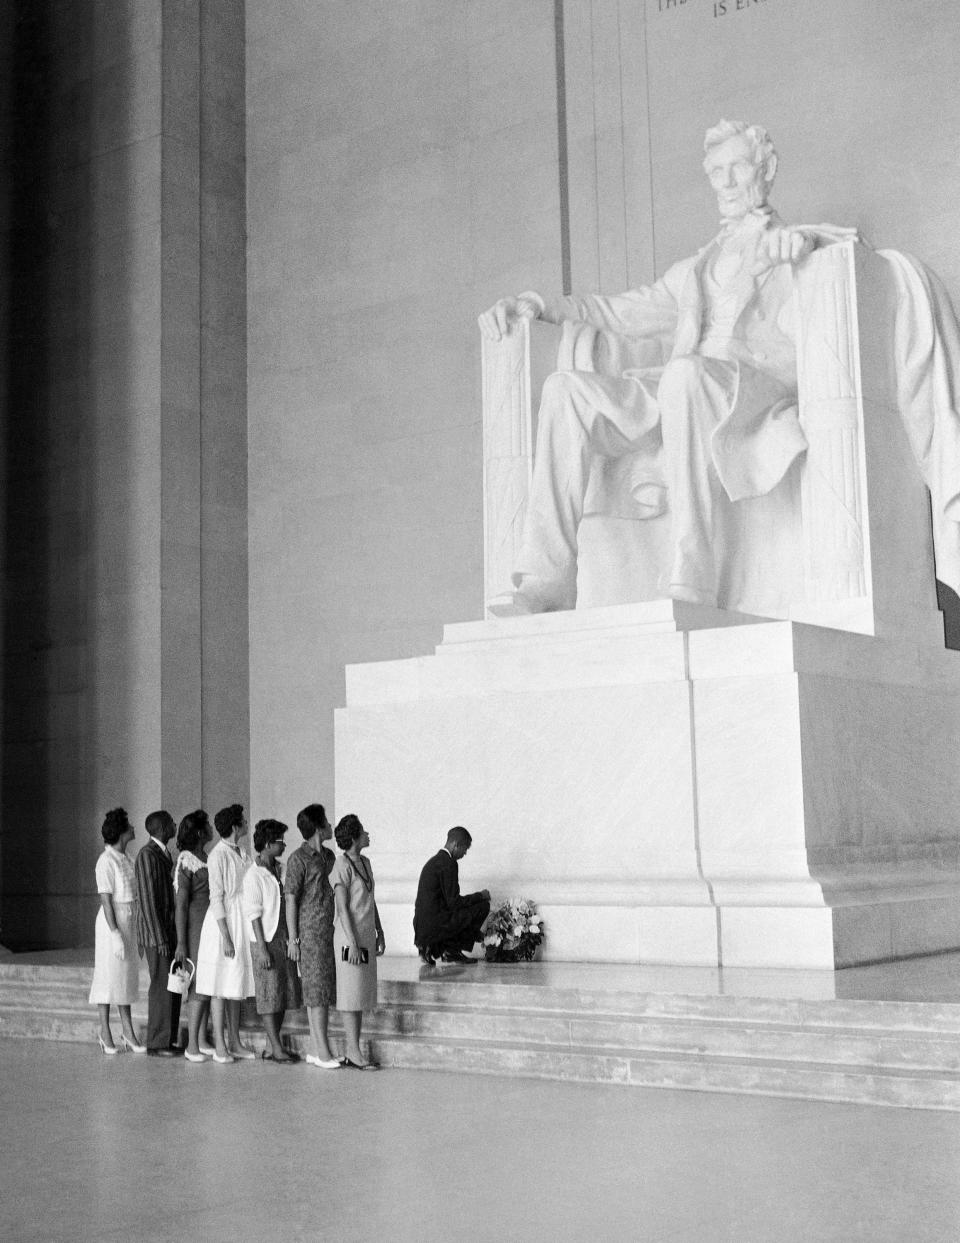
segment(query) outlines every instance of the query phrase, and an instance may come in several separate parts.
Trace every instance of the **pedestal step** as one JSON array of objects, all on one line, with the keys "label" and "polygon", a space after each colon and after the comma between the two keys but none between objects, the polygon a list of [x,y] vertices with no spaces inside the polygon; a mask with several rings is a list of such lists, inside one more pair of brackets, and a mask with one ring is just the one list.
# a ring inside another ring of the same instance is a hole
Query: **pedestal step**
[{"label": "pedestal step", "polygon": [[[482,966],[468,980],[439,976],[418,981],[381,979],[379,1010],[365,1017],[364,1034],[374,1057],[387,1066],[798,1097],[960,1111],[960,1005],[927,1002],[815,1000],[542,987],[485,979]],[[0,1036],[93,1042],[97,1015],[87,1003],[90,968],[22,966],[8,960],[0,964]],[[307,1016],[301,1011],[288,1015],[284,1031],[291,1047],[308,1052]],[[262,1049],[264,1036],[248,1006],[250,1043]],[[336,1042],[342,1033],[334,1011],[330,1026]],[[144,1022],[143,1002],[134,1008],[135,1021]]]}]

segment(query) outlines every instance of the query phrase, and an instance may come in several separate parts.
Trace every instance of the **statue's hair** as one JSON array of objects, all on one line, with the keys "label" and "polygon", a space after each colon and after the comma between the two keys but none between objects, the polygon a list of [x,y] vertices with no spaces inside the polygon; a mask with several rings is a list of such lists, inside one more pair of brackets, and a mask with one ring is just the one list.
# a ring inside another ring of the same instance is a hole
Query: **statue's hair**
[{"label": "statue's hair", "polygon": [[743,122],[721,119],[718,124],[708,129],[704,139],[704,152],[708,155],[711,150],[732,138],[743,136],[749,140],[753,149],[754,163],[763,165],[766,172],[765,180],[772,182],[776,167],[776,151],[770,135],[764,127],[757,125],[749,125]]}]

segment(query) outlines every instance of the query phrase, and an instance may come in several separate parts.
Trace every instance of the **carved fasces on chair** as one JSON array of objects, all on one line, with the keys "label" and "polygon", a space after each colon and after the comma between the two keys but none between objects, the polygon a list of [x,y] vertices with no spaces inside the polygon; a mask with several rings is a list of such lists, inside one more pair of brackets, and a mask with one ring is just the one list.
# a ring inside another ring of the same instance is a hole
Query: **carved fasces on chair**
[{"label": "carved fasces on chair", "polygon": [[[577,321],[556,325],[540,320],[520,319],[498,342],[481,337],[484,480],[484,598],[488,601],[507,590],[519,555],[535,446],[538,405],[544,380],[554,371],[579,370],[618,375],[627,367],[656,366],[665,360],[661,341],[628,340]],[[595,497],[610,498],[603,462],[598,459],[588,494],[588,512]],[[622,497],[612,505],[612,512],[635,518],[638,514],[625,484]],[[612,474],[629,482],[632,459],[630,454],[622,461],[610,464]],[[649,591],[639,597],[628,591],[622,599],[649,598]]]},{"label": "carved fasces on chair", "polygon": [[844,243],[818,250],[797,269],[795,280],[798,316],[798,379],[800,420],[809,445],[801,478],[804,594],[808,602],[857,598],[867,595],[865,555],[862,415],[854,243]]},{"label": "carved fasces on chair", "polygon": [[873,634],[943,634],[936,609],[928,495],[906,437],[897,406],[895,341],[896,293],[887,262],[866,245],[850,241],[823,247],[797,268],[795,281],[798,315],[798,384],[800,421],[809,444],[801,475],[801,521],[803,552],[803,598],[790,607],[791,617]]},{"label": "carved fasces on chair", "polygon": [[543,381],[557,366],[562,329],[546,322],[521,319],[497,342],[482,337],[482,385],[484,484],[484,599],[490,599],[507,589],[519,555],[534,452],[536,432],[536,410]]}]

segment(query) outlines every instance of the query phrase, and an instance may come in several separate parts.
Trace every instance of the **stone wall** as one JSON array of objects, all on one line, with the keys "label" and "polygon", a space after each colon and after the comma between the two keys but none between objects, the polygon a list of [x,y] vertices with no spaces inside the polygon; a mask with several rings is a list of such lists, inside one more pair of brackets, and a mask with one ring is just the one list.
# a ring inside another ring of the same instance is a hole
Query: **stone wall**
[{"label": "stone wall", "polygon": [[333,801],[333,708],[344,700],[344,664],[429,650],[445,620],[478,616],[481,606],[481,480],[476,313],[502,290],[533,283],[555,288],[561,277],[553,4],[546,0],[446,0],[442,3],[248,3],[249,417],[252,803],[256,814],[291,818],[307,800]]}]

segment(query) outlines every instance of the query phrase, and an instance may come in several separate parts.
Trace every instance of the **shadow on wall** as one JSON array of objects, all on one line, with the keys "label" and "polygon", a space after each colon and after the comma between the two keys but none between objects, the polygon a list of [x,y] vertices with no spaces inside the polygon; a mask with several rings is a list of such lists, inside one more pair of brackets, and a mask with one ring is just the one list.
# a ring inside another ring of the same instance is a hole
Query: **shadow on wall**
[{"label": "shadow on wall", "polygon": [[938,605],[943,614],[945,633],[945,645],[948,649],[960,650],[960,598],[955,591],[938,580],[936,584]]},{"label": "shadow on wall", "polygon": [[[3,7],[4,130],[6,197],[2,262],[5,291],[3,329],[2,551],[5,588],[2,609],[2,751],[0,761],[0,940],[11,948],[58,947],[91,941],[95,906],[92,861],[97,855],[97,766],[96,587],[97,514],[103,505],[92,445],[103,416],[98,403],[103,382],[93,358],[97,206],[103,196],[94,194],[94,119],[110,88],[95,62],[94,7],[81,0],[58,3],[17,0]],[[109,213],[115,218],[121,186],[111,186]],[[125,6],[118,6],[110,21],[123,25]],[[119,305],[123,291],[110,291]]]}]

